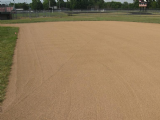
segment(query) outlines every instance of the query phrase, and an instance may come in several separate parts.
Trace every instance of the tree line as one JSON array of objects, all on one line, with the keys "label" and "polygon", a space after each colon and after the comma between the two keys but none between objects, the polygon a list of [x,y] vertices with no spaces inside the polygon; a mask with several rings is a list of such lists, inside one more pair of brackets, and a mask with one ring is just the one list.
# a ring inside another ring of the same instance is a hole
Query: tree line
[{"label": "tree line", "polygon": [[[139,7],[139,0],[133,0],[133,3],[124,2],[124,3],[114,1],[108,2],[103,1],[105,0],[66,0],[68,1],[60,0],[56,1],[54,0],[43,0],[43,4],[40,0],[32,0],[32,3],[28,4],[24,2],[25,3],[16,3],[15,6],[16,9],[21,8],[25,9],[23,10],[28,10],[30,7],[33,10],[49,10],[49,1],[50,1],[50,7],[57,6],[58,9],[71,9],[69,10],[76,9],[108,9],[138,9]],[[148,4],[147,8],[150,9],[155,9],[160,8],[160,0],[147,0]],[[13,5],[13,3],[10,4]]]}]

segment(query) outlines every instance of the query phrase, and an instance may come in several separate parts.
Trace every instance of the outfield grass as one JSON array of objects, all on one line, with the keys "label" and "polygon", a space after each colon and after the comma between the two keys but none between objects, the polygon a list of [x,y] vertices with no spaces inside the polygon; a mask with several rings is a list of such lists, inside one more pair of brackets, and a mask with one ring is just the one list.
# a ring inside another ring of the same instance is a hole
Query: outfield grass
[{"label": "outfield grass", "polygon": [[65,14],[56,15],[53,17],[43,17],[33,18],[29,19],[31,18],[27,18],[12,20],[0,20],[0,23],[3,24],[7,24],[24,23],[31,23],[42,22],[46,22],[63,21],[121,21],[132,22],[136,22],[153,23],[160,23],[160,15],[133,15],[117,14],[119,13],[115,14],[111,13],[103,14],[97,13],[99,14],[82,13],[84,14],[75,14],[72,16],[68,16]]},{"label": "outfield grass", "polygon": [[1,27],[0,25],[0,103],[2,103],[5,98],[6,87],[7,87],[8,82],[8,78],[10,73],[12,62],[13,55],[14,53],[14,49],[16,44],[17,34],[15,34],[16,31],[16,33],[18,32],[18,28],[10,27]]}]

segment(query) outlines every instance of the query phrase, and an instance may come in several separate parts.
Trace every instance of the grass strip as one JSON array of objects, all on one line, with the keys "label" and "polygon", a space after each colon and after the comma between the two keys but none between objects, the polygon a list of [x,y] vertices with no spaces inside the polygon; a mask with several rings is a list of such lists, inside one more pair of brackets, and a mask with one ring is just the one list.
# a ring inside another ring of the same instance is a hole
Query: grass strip
[{"label": "grass strip", "polygon": [[10,72],[12,64],[13,54],[14,56],[14,51],[16,43],[17,38],[17,34],[15,34],[15,32],[17,33],[19,29],[20,28],[12,27],[1,27],[0,25],[0,104],[2,103],[5,98],[6,88],[8,83],[8,79]]},{"label": "grass strip", "polygon": [[67,21],[117,21],[134,22],[151,23],[158,23],[159,25],[160,21],[160,15],[114,15],[106,14],[108,15],[104,14],[77,14],[79,15],[67,16],[66,15],[51,17],[47,17],[31,18],[26,18],[11,20],[0,20],[0,23],[3,24],[8,24],[25,23],[29,23],[46,22],[50,22]]}]

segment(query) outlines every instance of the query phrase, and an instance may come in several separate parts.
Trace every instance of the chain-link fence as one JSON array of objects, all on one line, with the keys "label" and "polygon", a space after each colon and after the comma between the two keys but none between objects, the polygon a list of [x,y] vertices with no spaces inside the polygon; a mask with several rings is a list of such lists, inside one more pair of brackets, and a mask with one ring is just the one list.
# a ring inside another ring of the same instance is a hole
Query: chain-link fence
[{"label": "chain-link fence", "polygon": [[45,10],[41,11],[12,11],[12,17],[13,19],[28,18],[43,17],[52,17],[59,16],[59,17],[63,16],[67,16],[67,14],[63,11],[56,11]]},{"label": "chain-link fence", "polygon": [[160,15],[160,10],[152,10],[140,11],[139,9],[125,10],[120,9],[114,10],[100,9],[102,10],[71,10],[73,11],[67,10],[55,10],[51,11],[53,10],[43,11],[45,10],[41,11],[12,11],[12,18],[15,19],[27,18],[44,17],[58,17],[75,16],[96,16],[117,15]]}]

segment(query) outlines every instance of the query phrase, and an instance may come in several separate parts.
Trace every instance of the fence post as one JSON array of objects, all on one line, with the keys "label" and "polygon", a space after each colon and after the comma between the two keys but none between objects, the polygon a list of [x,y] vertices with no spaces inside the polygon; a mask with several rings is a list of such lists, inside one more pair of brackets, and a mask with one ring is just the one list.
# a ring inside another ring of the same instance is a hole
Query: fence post
[{"label": "fence post", "polygon": [[17,18],[17,10],[16,12],[16,20]]}]

